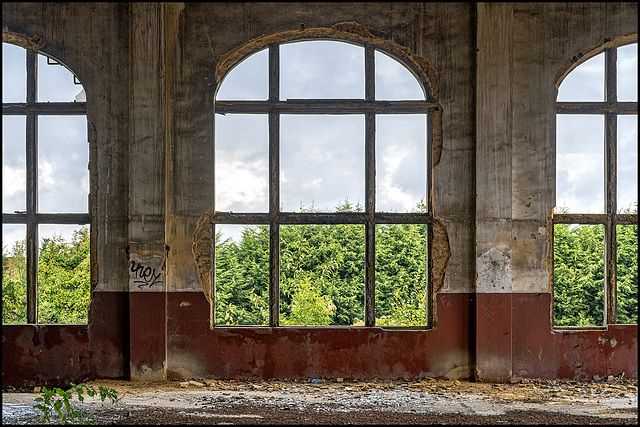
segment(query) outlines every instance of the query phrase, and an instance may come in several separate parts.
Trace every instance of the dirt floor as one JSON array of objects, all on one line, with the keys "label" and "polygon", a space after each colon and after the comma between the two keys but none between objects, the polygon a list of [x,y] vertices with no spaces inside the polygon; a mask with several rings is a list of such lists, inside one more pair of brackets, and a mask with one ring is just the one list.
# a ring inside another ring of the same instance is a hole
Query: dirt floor
[{"label": "dirt floor", "polygon": [[[151,383],[105,380],[88,382],[96,388],[102,386],[115,389],[120,399],[116,405],[101,402],[96,398],[74,403],[98,424],[396,424],[518,424],[638,425],[638,401],[637,380],[614,378],[586,382],[564,381],[523,381],[507,384],[491,384],[428,378],[413,381],[388,381],[384,380],[354,381],[331,380],[315,382],[304,380],[231,381],[194,379],[189,381]],[[41,395],[33,390],[3,390],[3,424],[33,424],[39,413],[33,409],[33,399]]]}]

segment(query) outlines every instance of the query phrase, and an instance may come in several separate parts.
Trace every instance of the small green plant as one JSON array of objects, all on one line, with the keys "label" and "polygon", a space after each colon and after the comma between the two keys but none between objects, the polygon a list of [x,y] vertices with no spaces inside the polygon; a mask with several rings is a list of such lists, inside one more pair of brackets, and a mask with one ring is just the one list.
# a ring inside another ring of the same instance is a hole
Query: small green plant
[{"label": "small green plant", "polygon": [[48,389],[42,386],[42,396],[35,399],[35,408],[40,410],[44,414],[38,419],[46,423],[51,423],[57,419],[64,424],[75,424],[79,423],[88,424],[95,424],[94,420],[89,418],[78,408],[71,404],[70,400],[72,399],[75,392],[79,401],[83,403],[85,391],[90,398],[99,393],[102,402],[108,399],[114,404],[118,402],[117,390],[101,386],[100,385],[97,392],[93,386],[82,383],[78,385],[71,383],[71,388],[66,391],[59,388]]}]

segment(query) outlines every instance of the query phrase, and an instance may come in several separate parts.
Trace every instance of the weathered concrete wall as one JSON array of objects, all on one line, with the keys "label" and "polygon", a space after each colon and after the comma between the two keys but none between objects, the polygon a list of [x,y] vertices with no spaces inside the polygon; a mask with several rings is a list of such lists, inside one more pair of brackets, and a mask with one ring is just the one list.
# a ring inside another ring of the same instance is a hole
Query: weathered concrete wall
[{"label": "weathered concrete wall", "polygon": [[[76,73],[87,94],[87,114],[90,126],[93,226],[93,294],[88,327],[3,325],[3,384],[33,385],[37,382],[80,381],[88,377],[155,379],[195,376],[236,378],[328,376],[352,377],[467,376],[474,372],[483,381],[503,381],[513,378],[577,378],[620,373],[637,378],[637,326],[610,326],[607,331],[553,332],[550,322],[550,295],[548,286],[546,216],[555,199],[555,103],[557,76],[573,54],[596,45],[604,35],[616,37],[637,31],[637,3],[588,2],[582,3],[333,2],[329,3],[6,3],[2,3],[2,30],[44,39],[42,51],[58,57]],[[393,41],[428,61],[437,76],[442,110],[442,152],[434,173],[434,211],[446,227],[451,255],[438,297],[438,324],[432,331],[384,331],[379,328],[298,328],[258,329],[209,328],[209,310],[193,253],[194,235],[200,217],[213,206],[212,99],[218,62],[228,52],[257,37],[300,28],[329,27],[340,22],[355,22],[380,39]]]}]

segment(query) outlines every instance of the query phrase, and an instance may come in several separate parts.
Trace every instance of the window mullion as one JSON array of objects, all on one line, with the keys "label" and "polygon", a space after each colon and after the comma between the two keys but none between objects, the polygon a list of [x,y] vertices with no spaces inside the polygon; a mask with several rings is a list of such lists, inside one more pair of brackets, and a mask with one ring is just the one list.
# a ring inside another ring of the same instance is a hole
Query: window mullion
[{"label": "window mullion", "polygon": [[[376,114],[368,111],[365,115],[365,236],[365,273],[364,308],[365,326],[370,327],[375,326],[375,207],[375,126]],[[365,99],[372,102],[375,98],[375,49],[371,46],[365,46]]]},{"label": "window mullion", "polygon": [[605,198],[607,219],[605,227],[605,281],[606,303],[606,321],[610,324],[616,323],[617,315],[617,283],[616,279],[617,267],[616,229],[617,191],[617,115],[609,113],[605,115],[605,181],[606,194]]},{"label": "window mullion", "polygon": [[[617,196],[617,117],[614,113],[606,112],[605,119],[605,198],[607,219],[604,236],[605,244],[605,268],[606,320],[607,324],[617,323],[617,282],[616,278],[617,268],[616,228]],[[617,103],[617,48],[605,49],[605,71],[606,101],[609,106]]]},{"label": "window mullion", "polygon": [[28,109],[36,102],[37,82],[37,56],[35,52],[27,51],[26,59],[27,85],[26,101],[27,105],[26,125],[26,241],[27,317],[27,323],[33,324],[37,323],[37,283],[38,261],[38,225],[36,220],[38,187],[37,182],[37,154],[38,150],[37,143],[37,114]]},{"label": "window mullion", "polygon": [[[279,113],[273,107],[269,113],[269,206],[270,228],[270,243],[269,260],[270,264],[269,303],[269,326],[274,327],[279,326],[279,267],[280,261],[279,220],[280,189],[279,184]],[[271,104],[279,100],[279,45],[271,45],[269,49],[269,100]]]}]

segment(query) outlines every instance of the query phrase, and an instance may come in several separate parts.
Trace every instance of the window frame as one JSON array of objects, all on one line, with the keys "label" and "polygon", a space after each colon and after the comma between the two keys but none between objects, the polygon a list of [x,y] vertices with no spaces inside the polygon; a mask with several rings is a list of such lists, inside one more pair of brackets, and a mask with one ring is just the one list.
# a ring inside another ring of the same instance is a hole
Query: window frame
[{"label": "window frame", "polygon": [[[565,77],[579,65],[600,54],[604,54],[605,96],[604,101],[556,101],[555,117],[560,114],[587,114],[604,116],[604,171],[605,212],[601,214],[587,213],[554,213],[555,206],[550,212],[549,249],[553,253],[549,265],[551,283],[554,284],[554,263],[555,259],[554,228],[555,224],[592,225],[604,225],[604,326],[555,326],[554,321],[554,286],[551,286],[552,301],[551,314],[551,321],[554,329],[606,329],[608,324],[617,324],[617,225],[638,225],[638,214],[617,213],[617,116],[638,114],[637,102],[622,102],[617,100],[617,49],[637,42],[637,33],[632,39],[613,41],[604,38],[601,46],[593,50],[587,55],[579,54],[573,57],[571,67],[556,83],[558,88]],[[557,182],[557,176],[554,180],[554,187]]]},{"label": "window frame", "polygon": [[[58,65],[65,66],[61,62],[47,54],[9,41],[2,41],[26,49],[26,97],[25,102],[3,103],[2,115],[26,116],[26,133],[25,137],[26,151],[26,211],[2,212],[3,224],[26,224],[26,266],[27,298],[27,324],[37,324],[38,267],[39,247],[38,228],[40,224],[88,225],[90,237],[92,233],[91,160],[91,147],[87,134],[87,144],[89,144],[89,186],[87,213],[47,213],[38,211],[38,116],[85,115],[87,114],[86,101],[63,102],[53,101],[37,102],[38,55],[46,56],[48,64],[52,62]],[[65,67],[73,75],[75,83],[80,84],[74,72]],[[93,251],[94,245],[90,244],[90,256],[93,260]]]},{"label": "window frame", "polygon": [[[213,186],[214,202],[210,223],[215,237],[215,224],[260,225],[269,225],[269,327],[280,327],[280,278],[279,274],[280,254],[279,225],[327,224],[360,224],[365,226],[365,260],[364,321],[365,327],[375,326],[375,225],[380,224],[427,224],[426,243],[427,247],[426,268],[426,325],[413,327],[389,326],[384,328],[407,329],[431,329],[434,323],[432,263],[433,231],[433,163],[439,159],[439,151],[431,152],[439,145],[434,142],[434,128],[440,136],[439,125],[441,121],[442,108],[437,99],[437,85],[433,71],[430,67],[416,72],[416,68],[426,68],[424,64],[412,64],[392,49],[386,49],[381,41],[372,37],[356,37],[349,33],[347,37],[325,36],[305,37],[299,33],[293,37],[275,37],[275,41],[265,41],[260,46],[250,45],[249,49],[233,51],[223,73],[216,74],[217,86],[212,84],[212,101],[211,134],[213,140],[216,114],[268,114],[269,140],[269,213],[238,213],[215,211],[215,182]],[[357,114],[365,116],[365,197],[364,210],[360,212],[303,212],[297,213],[280,211],[279,144],[279,117],[283,114],[327,114],[332,115]],[[375,212],[375,160],[376,114],[424,114],[426,122],[426,212],[414,213]],[[364,99],[294,99],[280,100],[279,87],[280,83],[280,45],[292,42],[319,40],[356,44],[364,49],[364,66],[365,92]],[[234,66],[263,49],[268,49],[268,100],[217,100],[216,95],[224,77]],[[384,53],[410,69],[424,91],[425,99],[416,101],[375,100],[375,51]],[[212,244],[211,277],[213,287],[211,305],[215,308],[215,244]],[[215,309],[211,309],[211,327],[231,327],[215,323]],[[215,165],[215,144],[214,140],[214,161]],[[349,326],[330,326],[340,328]]]}]

